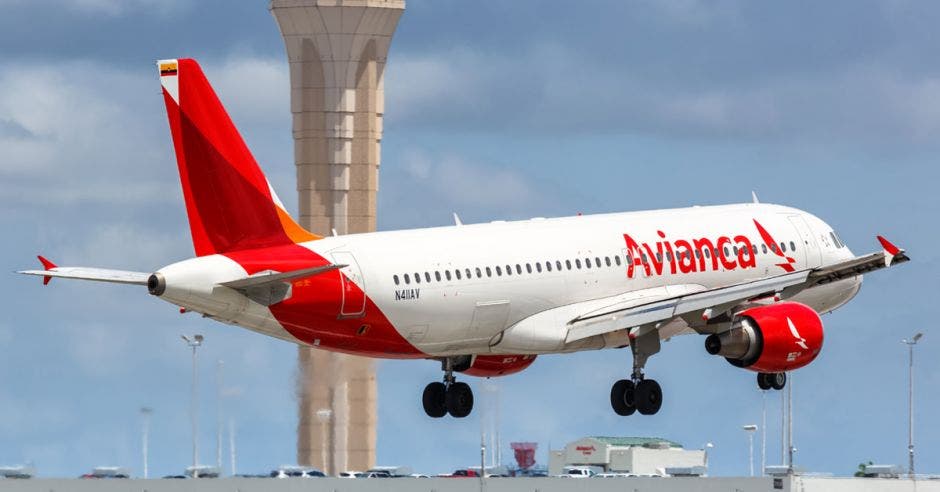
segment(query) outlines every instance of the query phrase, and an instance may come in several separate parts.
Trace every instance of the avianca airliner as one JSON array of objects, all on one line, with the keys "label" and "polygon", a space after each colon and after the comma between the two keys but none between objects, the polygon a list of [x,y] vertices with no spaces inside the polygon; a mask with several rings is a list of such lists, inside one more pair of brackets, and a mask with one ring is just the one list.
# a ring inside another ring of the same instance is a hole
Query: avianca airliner
[{"label": "avianca airliner", "polygon": [[784,206],[756,203],[555,218],[444,227],[321,237],[304,230],[289,216],[230,119],[196,61],[188,59],[158,61],[158,67],[196,257],[146,273],[78,267],[60,267],[40,256],[43,269],[19,272],[49,279],[56,277],[143,285],[149,293],[184,310],[298,344],[369,357],[436,360],[442,364],[443,381],[429,383],[423,393],[423,407],[429,417],[466,417],[473,408],[473,391],[456,374],[491,377],[516,373],[530,366],[538,355],[629,347],[634,365],[610,389],[611,406],[618,415],[656,414],[664,400],[659,383],[643,374],[647,358],[659,352],[661,340],[682,334],[702,334],[707,352],[756,373],[761,389],[783,389],[787,372],[810,364],[821,351],[824,335],[819,313],[832,311],[855,297],[865,273],[909,260],[903,251],[879,235],[882,250],[856,258],[829,225],[810,213]]}]

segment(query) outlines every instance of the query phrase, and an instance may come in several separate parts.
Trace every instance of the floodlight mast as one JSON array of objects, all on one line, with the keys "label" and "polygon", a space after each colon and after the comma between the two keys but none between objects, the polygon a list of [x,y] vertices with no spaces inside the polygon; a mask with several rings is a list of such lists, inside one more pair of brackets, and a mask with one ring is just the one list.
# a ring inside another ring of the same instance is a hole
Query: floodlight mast
[{"label": "floodlight mast", "polygon": [[902,343],[908,345],[909,351],[909,400],[908,431],[909,476],[912,481],[915,477],[915,457],[913,435],[913,406],[914,402],[913,373],[914,364],[913,361],[913,351],[914,347],[923,336],[923,333],[919,332],[909,339],[903,339]]},{"label": "floodlight mast", "polygon": [[753,477],[754,475],[754,464],[753,447],[753,443],[754,431],[756,431],[759,426],[752,424],[744,425],[743,424],[742,429],[747,432],[749,444],[749,468],[750,476]]},{"label": "floodlight mast", "polygon": [[193,478],[198,478],[199,474],[198,468],[198,442],[197,395],[197,348],[201,346],[204,340],[204,336],[200,334],[195,334],[191,338],[181,334],[181,337],[192,350],[192,372],[190,409],[192,433],[192,456]]}]

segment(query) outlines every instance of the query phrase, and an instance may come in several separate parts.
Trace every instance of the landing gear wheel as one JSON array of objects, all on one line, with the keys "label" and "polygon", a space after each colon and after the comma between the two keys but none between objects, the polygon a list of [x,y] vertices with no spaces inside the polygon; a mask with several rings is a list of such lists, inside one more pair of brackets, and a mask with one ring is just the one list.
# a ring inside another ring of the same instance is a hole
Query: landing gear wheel
[{"label": "landing gear wheel", "polygon": [[632,415],[636,411],[635,398],[635,388],[634,383],[630,380],[619,380],[612,386],[610,396],[611,406],[617,415],[626,416]]},{"label": "landing gear wheel", "polygon": [[447,411],[445,398],[446,394],[446,388],[444,384],[440,382],[434,382],[427,385],[424,390],[422,399],[424,410],[429,417],[436,418],[440,418],[446,415]]},{"label": "landing gear wheel", "polygon": [[657,413],[661,407],[662,403],[662,391],[660,386],[655,380],[649,379],[640,380],[636,387],[636,391],[635,396],[636,400],[636,408],[642,415],[652,415]]},{"label": "landing gear wheel", "polygon": [[771,380],[772,374],[766,373],[757,373],[757,381],[758,387],[762,390],[770,390],[772,387],[772,382]]},{"label": "landing gear wheel", "polygon": [[456,418],[462,418],[467,416],[471,413],[473,405],[473,396],[471,388],[466,383],[456,382],[447,389],[445,398],[446,404],[446,408],[450,415]]},{"label": "landing gear wheel", "polygon": [[781,390],[785,387],[787,379],[786,373],[781,372],[777,373],[769,374],[770,377],[768,378],[771,384],[771,387],[776,390]]}]

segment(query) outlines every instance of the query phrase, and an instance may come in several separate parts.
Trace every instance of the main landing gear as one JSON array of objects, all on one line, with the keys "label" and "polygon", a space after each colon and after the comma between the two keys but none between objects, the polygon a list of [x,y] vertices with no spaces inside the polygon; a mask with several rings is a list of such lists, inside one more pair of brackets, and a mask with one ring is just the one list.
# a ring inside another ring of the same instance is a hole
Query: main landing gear
[{"label": "main landing gear", "polygon": [[610,395],[611,405],[617,415],[626,416],[631,415],[637,411],[644,415],[654,415],[660,410],[662,403],[662,389],[656,381],[651,379],[645,379],[643,369],[648,357],[659,352],[660,348],[660,342],[658,332],[654,329],[647,330],[637,329],[635,333],[631,333],[631,341],[630,346],[633,357],[633,371],[630,379],[623,379],[618,381],[612,386]]},{"label": "main landing gear", "polygon": [[448,357],[441,362],[445,374],[442,382],[433,382],[427,385],[423,393],[422,401],[425,412],[429,417],[440,418],[448,414],[456,418],[464,418],[471,413],[473,406],[473,394],[469,384],[456,381],[453,371],[464,361],[460,358],[454,358]]},{"label": "main landing gear", "polygon": [[761,390],[767,390],[772,389],[777,390],[781,390],[785,387],[787,379],[786,373],[781,372],[779,373],[757,373],[757,384]]}]

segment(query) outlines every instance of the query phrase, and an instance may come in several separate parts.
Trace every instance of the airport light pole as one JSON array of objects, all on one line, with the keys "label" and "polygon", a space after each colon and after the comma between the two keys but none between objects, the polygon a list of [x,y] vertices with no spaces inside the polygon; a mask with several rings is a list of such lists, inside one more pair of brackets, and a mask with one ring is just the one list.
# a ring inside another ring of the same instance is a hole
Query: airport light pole
[{"label": "airport light pole", "polygon": [[709,449],[714,448],[714,444],[712,442],[708,442],[703,445],[704,456],[703,454],[703,458],[704,464],[706,471],[706,475],[708,472],[708,453]]},{"label": "airport light pole", "polygon": [[754,474],[753,443],[754,433],[757,429],[757,425],[751,424],[742,426],[742,429],[747,432],[749,445],[749,473],[752,478]]},{"label": "airport light pole", "polygon": [[148,457],[149,438],[150,418],[153,412],[153,409],[149,407],[142,407],[139,409],[143,419],[142,436],[142,447],[143,469],[143,478],[145,479],[149,478]]},{"label": "airport light pole", "polygon": [[767,425],[766,420],[766,398],[767,390],[761,390],[762,398],[762,411],[761,430],[762,434],[761,439],[761,462],[760,475],[764,476],[766,469],[766,429]]},{"label": "airport light pole", "polygon": [[913,401],[914,397],[913,380],[913,370],[914,366],[913,359],[913,351],[914,347],[923,336],[923,333],[918,332],[912,338],[901,341],[908,346],[909,350],[909,427],[908,432],[909,443],[908,447],[909,459],[909,477],[913,480],[915,477],[915,470],[914,459],[915,455],[913,437]]},{"label": "airport light pole", "polygon": [[181,337],[192,350],[192,372],[190,409],[192,434],[192,455],[193,477],[198,478],[198,443],[197,394],[197,385],[198,381],[197,376],[197,350],[202,344],[204,340],[204,336],[200,334],[195,334],[191,338],[181,334]]},{"label": "airport light pole", "polygon": [[216,387],[216,466],[219,473],[221,474],[222,468],[222,436],[223,432],[222,413],[223,383],[223,377],[224,361],[220,359],[217,362]]}]

